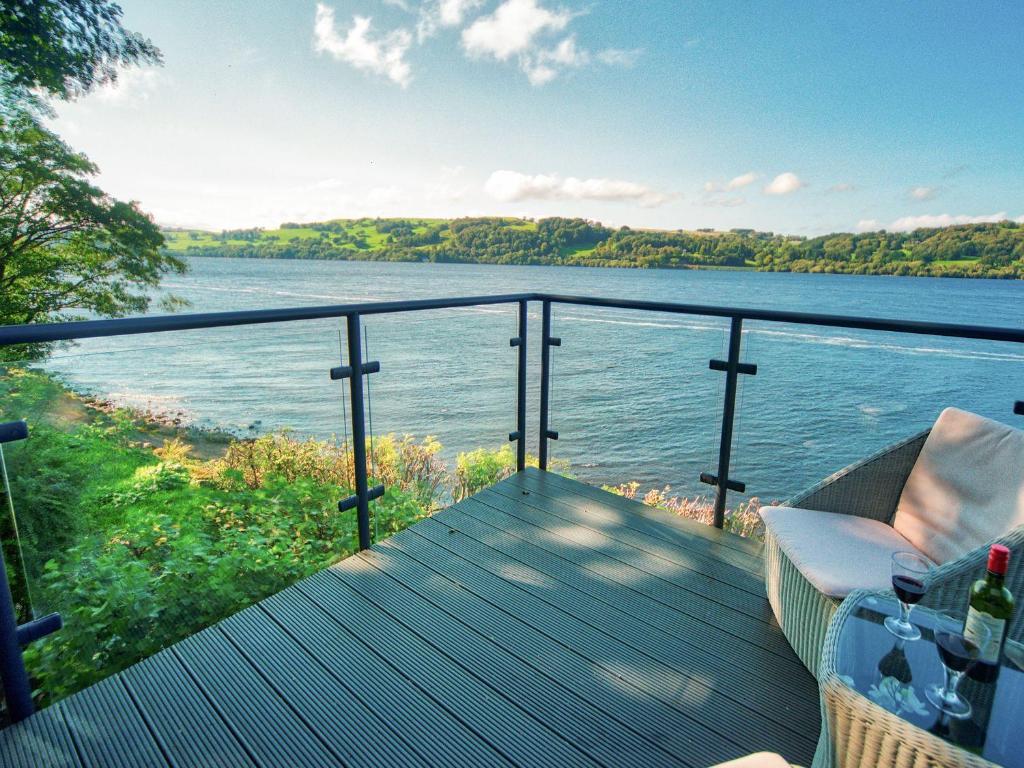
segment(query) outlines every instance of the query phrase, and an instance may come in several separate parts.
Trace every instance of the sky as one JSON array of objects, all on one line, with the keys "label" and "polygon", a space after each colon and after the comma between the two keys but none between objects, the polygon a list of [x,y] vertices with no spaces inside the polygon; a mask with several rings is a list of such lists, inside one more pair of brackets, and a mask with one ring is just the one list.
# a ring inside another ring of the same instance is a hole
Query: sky
[{"label": "sky", "polygon": [[116,84],[57,108],[54,129],[100,166],[100,186],[118,198],[136,200],[161,224],[217,230],[361,216],[580,216],[610,225],[678,229],[745,227],[797,234],[894,229],[1024,217],[1024,2],[876,2],[836,3],[658,0],[122,0],[125,26],[149,37],[164,53],[163,67],[125,70]]}]

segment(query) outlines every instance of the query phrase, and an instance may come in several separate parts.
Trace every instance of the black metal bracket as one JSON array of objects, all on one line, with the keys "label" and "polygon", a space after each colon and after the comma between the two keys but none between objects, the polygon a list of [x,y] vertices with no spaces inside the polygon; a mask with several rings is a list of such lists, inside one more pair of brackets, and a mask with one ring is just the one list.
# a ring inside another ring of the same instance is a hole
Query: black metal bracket
[{"label": "black metal bracket", "polygon": [[519,337],[512,337],[509,341],[509,347],[519,347],[523,340]]},{"label": "black metal bracket", "polygon": [[1024,415],[1024,401],[1016,401],[1013,410],[1014,414],[1019,415]]},{"label": "black metal bracket", "polygon": [[[718,486],[719,482],[718,476],[712,473],[702,472],[699,476],[700,482],[714,486]],[[726,481],[726,487],[730,490],[736,491],[741,493],[745,493],[745,483],[731,479]]]},{"label": "black metal bracket", "polygon": [[0,423],[0,444],[28,439],[28,429],[27,424],[24,420],[11,422]]},{"label": "black metal bracket", "polygon": [[521,435],[519,431],[514,431],[509,433],[508,438],[509,442],[514,442],[520,439]]},{"label": "black metal bracket", "polygon": [[[352,367],[347,365],[334,367],[330,369],[330,378],[333,380],[350,379],[352,375]],[[380,372],[380,365],[379,361],[373,361],[362,364],[361,368],[363,375]]]},{"label": "black metal bracket", "polygon": [[[757,365],[749,363],[737,363],[736,370],[738,374],[757,375]],[[712,370],[728,372],[728,361],[713,359],[709,361],[709,368]]]},{"label": "black metal bracket", "polygon": [[562,341],[560,337],[548,337],[546,342],[548,346],[555,346],[559,347],[562,345]]},{"label": "black metal bracket", "polygon": [[548,439],[557,440],[559,439],[559,435],[557,431],[548,429],[546,432],[546,436]]},{"label": "black metal bracket", "polygon": [[[358,495],[354,494],[338,502],[338,508],[341,513],[355,508],[358,504]],[[372,501],[384,495],[385,491],[385,486],[381,484],[367,490],[367,500]]]},{"label": "black metal bracket", "polygon": [[16,632],[18,643],[23,647],[34,641],[42,638],[62,628],[63,624],[62,618],[59,613],[54,612],[42,617],[27,622],[18,626]]}]

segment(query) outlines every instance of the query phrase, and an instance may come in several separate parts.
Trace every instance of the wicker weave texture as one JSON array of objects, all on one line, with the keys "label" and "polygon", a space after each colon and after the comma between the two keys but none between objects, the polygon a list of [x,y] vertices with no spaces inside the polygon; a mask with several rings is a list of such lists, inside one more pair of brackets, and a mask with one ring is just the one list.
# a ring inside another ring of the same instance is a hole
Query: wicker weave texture
[{"label": "wicker weave texture", "polygon": [[767,532],[765,544],[765,577],[769,602],[785,636],[799,658],[812,674],[817,675],[822,647],[828,625],[838,606],[836,602],[820,593],[810,584],[782,551],[775,536]]},{"label": "wicker weave texture", "polygon": [[837,472],[786,502],[786,506],[852,515],[873,519],[891,524],[900,496],[929,432],[925,431],[888,447],[867,458]]},{"label": "wicker weave texture", "polygon": [[823,708],[822,735],[813,765],[817,768],[876,768],[883,765],[898,768],[993,768],[994,764],[945,741],[885,710],[850,688],[841,680],[837,671],[839,638],[846,620],[861,599],[872,593],[864,589],[852,592],[837,611],[826,635],[819,672],[819,683]]}]

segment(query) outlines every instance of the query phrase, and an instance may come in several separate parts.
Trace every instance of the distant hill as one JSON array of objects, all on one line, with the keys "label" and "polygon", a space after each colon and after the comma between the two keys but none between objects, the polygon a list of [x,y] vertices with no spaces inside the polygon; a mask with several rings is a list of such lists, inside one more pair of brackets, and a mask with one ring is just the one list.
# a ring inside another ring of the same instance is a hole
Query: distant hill
[{"label": "distant hill", "polygon": [[799,272],[1013,278],[1024,278],[1024,225],[1011,221],[922,229],[906,232],[839,233],[810,238],[744,229],[690,231],[610,228],[593,221],[571,218],[522,219],[490,217],[450,219],[344,219],[314,223],[285,223],[275,230],[249,229],[214,232],[195,230],[165,230],[167,250],[196,256],[298,259],[404,261],[651,268],[725,268]]}]

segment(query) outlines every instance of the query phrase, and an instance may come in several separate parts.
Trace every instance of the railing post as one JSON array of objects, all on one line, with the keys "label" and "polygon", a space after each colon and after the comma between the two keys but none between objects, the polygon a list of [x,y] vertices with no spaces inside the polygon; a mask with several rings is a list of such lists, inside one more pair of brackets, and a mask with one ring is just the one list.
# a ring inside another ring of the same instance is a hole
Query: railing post
[{"label": "railing post", "polygon": [[[717,488],[714,509],[714,527],[721,529],[724,525],[724,516],[728,489],[732,483],[729,477],[738,376],[742,368],[748,368],[744,372],[751,373],[757,371],[755,366],[751,372],[750,366],[741,366],[740,359],[742,332],[742,317],[735,316],[731,319],[728,358],[725,364],[726,380],[719,452],[718,471],[715,479]],[[721,369],[721,366],[716,366],[716,361],[712,361],[711,367]]]},{"label": "railing post", "polygon": [[518,328],[518,336],[510,340],[510,345],[517,348],[518,355],[517,388],[517,404],[516,431],[509,434],[509,441],[516,441],[516,467],[518,472],[524,471],[526,464],[526,408],[527,386],[527,339],[528,301],[524,299],[519,301]]},{"label": "railing post", "polygon": [[543,299],[542,306],[541,374],[540,390],[539,461],[540,470],[547,470],[549,457],[548,444],[549,439],[558,439],[558,433],[550,429],[549,419],[550,403],[550,381],[551,377],[550,354],[551,346],[561,346],[561,339],[551,336],[551,302]]},{"label": "railing post", "polygon": [[360,551],[369,548],[371,544],[369,517],[369,496],[366,466],[366,441],[363,384],[363,366],[362,361],[360,316],[357,312],[347,316],[347,329],[348,359],[351,370],[350,385],[352,443],[359,545]]}]

